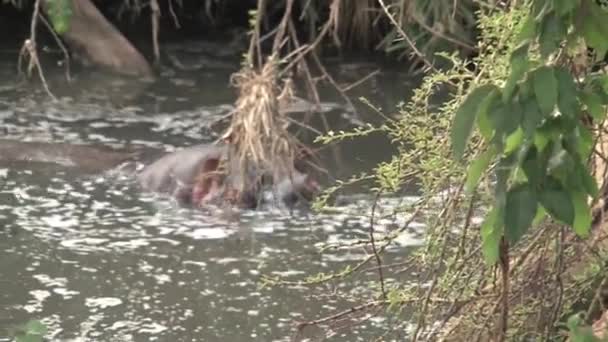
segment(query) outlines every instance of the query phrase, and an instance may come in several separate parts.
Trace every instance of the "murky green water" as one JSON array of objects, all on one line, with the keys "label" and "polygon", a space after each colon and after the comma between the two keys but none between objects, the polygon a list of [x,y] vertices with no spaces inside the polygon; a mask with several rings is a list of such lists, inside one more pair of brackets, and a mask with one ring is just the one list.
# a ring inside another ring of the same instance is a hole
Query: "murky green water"
[{"label": "murky green water", "polygon": [[[316,248],[323,243],[366,238],[371,207],[365,196],[352,195],[344,209],[352,214],[323,215],[275,210],[244,212],[239,215],[211,215],[178,208],[166,198],[141,193],[128,172],[108,172],[94,175],[54,166],[22,163],[0,165],[0,341],[9,340],[9,328],[37,318],[49,326],[50,341],[290,341],[294,333],[293,322],[318,318],[369,300],[369,293],[355,285],[365,285],[377,278],[372,270],[348,285],[324,284],[327,296],[312,295],[306,288],[259,288],[261,275],[285,275],[296,279],[309,273],[328,272],[345,267],[366,252],[331,252],[319,255]],[[231,68],[220,67],[195,71],[166,67],[155,83],[131,83],[93,73],[79,73],[70,87],[64,84],[60,70],[49,70],[49,81],[62,101],[52,104],[39,89],[14,88],[15,56],[4,52],[0,57],[0,130],[3,139],[97,144],[120,147],[135,143],[168,150],[214,139],[207,124],[229,112],[235,95],[228,83]],[[385,140],[373,137],[325,151],[323,158],[333,177],[345,178],[389,157],[391,151]],[[407,96],[408,76],[391,69],[354,90],[354,96],[366,96],[387,110]],[[366,341],[383,333],[387,322],[381,315],[335,333],[334,341]],[[325,91],[325,115],[332,129],[348,128],[351,113],[342,107],[338,96]],[[416,226],[386,255],[386,263],[402,260],[410,245],[418,244],[422,227]],[[354,77],[346,65],[332,69],[345,80]],[[376,229],[389,229],[400,222],[383,220]],[[326,333],[315,329],[304,335],[315,340]],[[358,108],[364,118],[376,118],[364,106]],[[349,299],[341,299],[332,292],[347,294]],[[316,117],[314,126],[323,129]],[[367,69],[354,67],[361,73]]]}]

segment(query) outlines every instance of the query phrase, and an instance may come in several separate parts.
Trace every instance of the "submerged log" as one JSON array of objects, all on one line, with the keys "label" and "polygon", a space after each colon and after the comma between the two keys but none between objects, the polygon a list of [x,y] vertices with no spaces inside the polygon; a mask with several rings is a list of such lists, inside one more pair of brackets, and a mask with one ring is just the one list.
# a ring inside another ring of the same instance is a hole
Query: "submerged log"
[{"label": "submerged log", "polygon": [[[90,0],[71,0],[72,13],[70,17],[68,30],[61,35],[70,48],[93,64],[110,69],[121,74],[148,77],[152,75],[151,67],[142,55],[102,14]],[[46,0],[41,2],[43,10],[47,13],[50,0]]]},{"label": "submerged log", "polygon": [[49,163],[78,169],[83,172],[91,173],[95,173],[110,169],[124,162],[134,159],[141,152],[125,151],[120,151],[105,147],[92,146],[63,143],[27,142],[8,140],[0,140],[0,163],[21,162]]}]

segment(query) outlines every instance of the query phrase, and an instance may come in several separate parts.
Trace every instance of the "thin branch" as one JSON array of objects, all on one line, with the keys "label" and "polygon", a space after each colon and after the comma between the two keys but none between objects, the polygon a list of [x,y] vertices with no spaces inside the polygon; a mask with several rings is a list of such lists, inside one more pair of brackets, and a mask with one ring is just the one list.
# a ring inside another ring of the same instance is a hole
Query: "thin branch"
[{"label": "thin branch", "polygon": [[367,75],[358,80],[353,83],[352,83],[347,86],[341,88],[341,91],[346,93],[347,92],[356,87],[360,85],[371,78],[379,74],[382,70],[378,69],[374,71],[373,71]]},{"label": "thin branch", "polygon": [[173,7],[173,0],[168,0],[168,6],[170,15],[172,18],[174,22],[175,27],[178,29],[182,28],[181,27],[181,26],[178,19]]},{"label": "thin branch", "polygon": [[378,269],[379,280],[381,289],[382,296],[383,300],[387,298],[383,273],[382,264],[382,260],[380,256],[376,247],[374,233],[374,219],[378,201],[379,201],[381,194],[382,193],[378,193],[374,201],[372,206],[372,210],[370,219],[369,234],[372,250],[375,257]]},{"label": "thin branch", "polygon": [[153,51],[156,65],[160,62],[160,52],[159,43],[158,39],[159,29],[160,9],[157,0],[150,0],[151,17],[152,25],[152,29]]},{"label": "thin branch", "polygon": [[388,304],[388,302],[383,300],[384,301],[373,301],[360,305],[352,307],[351,308],[337,313],[320,319],[302,322],[297,322],[297,329],[300,330],[307,326],[323,324],[332,321],[336,320],[345,316],[347,316],[360,311],[379,306]]},{"label": "thin branch", "polygon": [[435,69],[433,65],[429,62],[424,54],[418,49],[413,41],[409,37],[390,12],[384,2],[384,0],[378,0],[378,1],[386,15],[402,37],[407,43],[410,47],[415,55],[417,55],[422,62],[431,70]]},{"label": "thin branch", "polygon": [[40,15],[40,4],[41,0],[36,0],[30,26],[30,38],[25,40],[19,56],[18,62],[19,70],[21,69],[22,57],[29,56],[28,71],[28,77],[31,73],[32,69],[36,68],[44,89],[51,98],[56,101],[57,99],[50,90],[38,58],[36,43],[36,33],[38,18]]},{"label": "thin branch", "polygon": [[39,18],[47,28],[55,40],[57,44],[60,48],[65,58],[66,64],[66,68],[65,73],[67,81],[72,82],[70,68],[71,70],[70,63],[70,58],[69,53],[67,49],[60,38],[52,27],[43,15],[39,14]]}]

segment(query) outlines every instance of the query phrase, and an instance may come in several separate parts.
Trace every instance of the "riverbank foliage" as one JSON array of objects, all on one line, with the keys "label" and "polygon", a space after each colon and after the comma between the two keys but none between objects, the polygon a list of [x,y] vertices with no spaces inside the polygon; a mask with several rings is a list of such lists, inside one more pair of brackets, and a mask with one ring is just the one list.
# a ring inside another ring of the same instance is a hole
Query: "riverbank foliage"
[{"label": "riverbank foliage", "polygon": [[[372,173],[362,175],[329,190],[318,206],[322,211],[335,190],[361,179],[373,179],[376,185],[372,190],[377,197],[400,196],[400,190],[413,182],[419,186],[422,195],[417,203],[382,211],[384,215],[403,216],[403,225],[391,232],[376,232],[373,222],[382,218],[374,204],[368,240],[330,247],[346,250],[367,250],[369,256],[334,274],[314,276],[301,280],[301,284],[318,285],[328,281],[346,281],[366,269],[363,265],[375,263],[378,280],[367,303],[340,314],[301,324],[324,324],[331,332],[344,317],[360,311],[401,315],[386,336],[407,331],[411,340],[563,340],[570,332],[573,341],[596,340],[581,325],[592,323],[603,314],[607,258],[602,242],[606,230],[601,218],[603,210],[601,197],[605,176],[604,125],[608,88],[602,61],[607,50],[608,12],[592,1],[565,1],[536,0],[513,3],[511,7],[479,10],[477,17],[480,31],[477,56],[468,61],[446,53],[438,55],[450,62],[451,68],[439,70],[431,68],[411,100],[381,126],[336,133],[319,138],[324,144],[364,135],[382,133],[389,136],[400,152],[389,162],[380,164]],[[424,245],[398,265],[382,265],[382,253],[414,221],[426,223],[426,237]],[[390,280],[405,271],[415,275],[404,283]],[[299,283],[268,277],[270,285]]]}]

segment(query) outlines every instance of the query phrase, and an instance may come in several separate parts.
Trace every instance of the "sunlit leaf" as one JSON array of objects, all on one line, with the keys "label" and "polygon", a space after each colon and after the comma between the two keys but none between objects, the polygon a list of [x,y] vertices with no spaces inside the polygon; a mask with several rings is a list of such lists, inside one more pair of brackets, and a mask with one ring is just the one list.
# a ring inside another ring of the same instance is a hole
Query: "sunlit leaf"
[{"label": "sunlit leaf", "polygon": [[543,115],[547,115],[552,112],[557,102],[558,96],[558,89],[557,80],[551,67],[543,66],[534,71],[533,77],[533,83],[536,100]]},{"label": "sunlit leaf", "polygon": [[43,335],[47,333],[47,327],[45,324],[38,320],[31,320],[26,323],[25,328],[25,332],[28,334],[34,334]]},{"label": "sunlit leaf", "polygon": [[61,35],[65,33],[69,30],[70,19],[72,14],[71,0],[48,0],[48,14],[54,30]]},{"label": "sunlit leaf", "polygon": [[581,237],[587,237],[591,226],[591,221],[592,221],[590,208],[587,202],[588,197],[584,193],[579,191],[575,191],[572,195],[573,202],[575,214],[574,218],[573,227],[575,233]]},{"label": "sunlit leaf", "polygon": [[544,150],[544,149],[550,141],[550,138],[548,133],[543,131],[538,131],[534,136],[534,144],[538,150]]},{"label": "sunlit leaf", "polygon": [[542,222],[546,216],[547,213],[546,213],[545,209],[541,206],[537,206],[537,211],[535,216],[532,222],[532,226],[536,226]]},{"label": "sunlit leaf", "polygon": [[455,115],[451,132],[452,150],[456,158],[457,159],[461,159],[463,155],[470,135],[481,103],[491,92],[496,90],[496,87],[492,85],[484,85],[474,89],[466,98],[457,110]]},{"label": "sunlit leaf", "polygon": [[492,159],[496,154],[495,148],[490,147],[473,161],[470,166],[467,173],[467,177],[465,185],[465,189],[468,193],[472,193],[478,185],[480,179],[483,174],[487,169]]},{"label": "sunlit leaf", "polygon": [[533,15],[528,15],[523,25],[517,35],[516,42],[516,44],[520,44],[526,41],[533,39],[536,33],[536,27],[537,25]]},{"label": "sunlit leaf", "polygon": [[505,145],[504,152],[505,154],[509,154],[516,150],[519,146],[520,147],[523,141],[524,135],[523,130],[519,126],[514,132],[507,137]]},{"label": "sunlit leaf", "polygon": [[505,210],[505,223],[504,232],[506,237],[509,242],[514,243],[518,241],[525,233],[529,228],[537,212],[537,206],[538,204],[536,195],[532,189],[526,184],[520,184],[509,190],[507,194]]},{"label": "sunlit leaf", "polygon": [[502,234],[502,226],[500,220],[498,220],[499,214],[499,210],[494,207],[487,215],[481,227],[482,249],[485,261],[490,265],[494,265],[498,261],[499,253],[499,245]]}]

